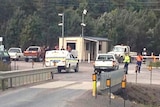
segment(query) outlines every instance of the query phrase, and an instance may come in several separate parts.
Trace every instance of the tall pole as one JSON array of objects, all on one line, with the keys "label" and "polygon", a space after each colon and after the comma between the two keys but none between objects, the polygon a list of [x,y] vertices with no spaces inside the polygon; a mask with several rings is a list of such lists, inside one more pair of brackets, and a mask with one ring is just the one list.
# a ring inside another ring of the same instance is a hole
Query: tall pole
[{"label": "tall pole", "polygon": [[62,47],[64,47],[64,14],[63,12],[62,19]]},{"label": "tall pole", "polygon": [[84,15],[88,14],[87,13],[87,10],[85,8],[82,13],[82,24],[81,22],[82,30],[81,34],[82,33],[81,35],[83,38],[84,34],[84,28],[86,25],[84,22]]},{"label": "tall pole", "polygon": [[82,38],[84,35],[84,14],[82,14],[82,25],[81,23],[82,27]]},{"label": "tall pole", "polygon": [[62,47],[64,47],[64,13],[59,13],[58,15],[62,17],[62,22],[57,25],[62,26]]}]

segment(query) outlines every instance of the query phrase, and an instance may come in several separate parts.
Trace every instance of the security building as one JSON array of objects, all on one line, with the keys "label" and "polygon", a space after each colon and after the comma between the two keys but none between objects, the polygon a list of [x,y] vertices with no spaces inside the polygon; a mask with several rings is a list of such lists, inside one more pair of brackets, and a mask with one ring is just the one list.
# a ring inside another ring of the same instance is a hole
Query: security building
[{"label": "security building", "polygon": [[60,37],[59,40],[59,46],[60,50],[62,46],[63,47],[65,48],[69,45],[72,49],[72,50],[76,50],[78,53],[78,58],[80,61],[95,60],[96,57],[98,53],[107,53],[109,49],[109,41],[111,41],[106,38],[94,37],[63,37],[65,38]]}]

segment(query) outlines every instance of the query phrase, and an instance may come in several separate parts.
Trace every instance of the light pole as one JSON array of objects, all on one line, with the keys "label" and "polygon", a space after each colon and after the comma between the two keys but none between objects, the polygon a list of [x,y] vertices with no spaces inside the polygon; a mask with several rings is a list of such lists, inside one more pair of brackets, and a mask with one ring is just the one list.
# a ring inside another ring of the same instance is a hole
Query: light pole
[{"label": "light pole", "polygon": [[84,15],[88,14],[87,13],[87,11],[88,10],[84,9],[82,15],[82,24],[81,22],[82,29],[82,33],[81,35],[83,38],[84,34],[84,28],[86,25],[84,22]]},{"label": "light pole", "polygon": [[62,47],[64,47],[64,13],[60,13],[57,15],[62,17],[62,22],[57,25],[62,26]]}]

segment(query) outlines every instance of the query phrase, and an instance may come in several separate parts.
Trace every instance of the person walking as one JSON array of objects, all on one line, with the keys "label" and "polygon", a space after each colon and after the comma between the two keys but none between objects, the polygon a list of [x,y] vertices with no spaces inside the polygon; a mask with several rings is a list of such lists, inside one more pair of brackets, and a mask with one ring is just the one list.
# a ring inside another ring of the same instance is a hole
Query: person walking
[{"label": "person walking", "polygon": [[124,60],[122,61],[126,64],[124,64],[125,74],[128,74],[128,66],[130,62],[130,58],[128,54],[129,53],[125,53]]},{"label": "person walking", "polygon": [[143,57],[139,52],[136,58],[137,62],[136,65],[137,63],[137,70],[136,73],[138,71],[140,73],[142,61],[143,61]]}]

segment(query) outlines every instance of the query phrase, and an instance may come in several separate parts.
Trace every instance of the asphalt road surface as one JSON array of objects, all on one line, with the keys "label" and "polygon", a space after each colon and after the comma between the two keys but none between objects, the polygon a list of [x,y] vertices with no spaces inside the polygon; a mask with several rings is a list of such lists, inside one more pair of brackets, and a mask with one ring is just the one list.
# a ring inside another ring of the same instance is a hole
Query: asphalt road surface
[{"label": "asphalt road surface", "polygon": [[[80,71],[76,73],[75,72],[67,73],[64,72],[55,74],[54,76],[54,80],[49,82],[37,85],[31,86],[20,87],[15,89],[10,89],[3,92],[0,92],[0,107],[68,107],[67,105],[71,102],[75,100],[86,93],[86,92],[90,91],[90,95],[91,97],[92,84],[92,80],[93,68],[92,64],[85,63],[81,63],[80,66]],[[39,67],[43,67],[43,63],[35,63],[32,67],[32,62],[16,61],[18,62],[12,62],[12,68],[17,68],[14,66],[18,66],[18,69],[27,69]],[[142,65],[142,71],[137,77],[137,83],[145,83],[150,84],[149,78],[151,73],[147,70],[146,65]],[[127,77],[127,82],[135,82],[135,77],[136,75],[134,71],[135,67],[135,64],[130,64],[129,67],[129,71]],[[153,72],[152,83],[160,83],[160,78],[159,80],[160,73],[158,69],[155,69]],[[121,63],[120,68],[124,67]]]}]

